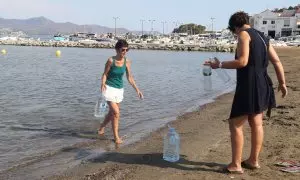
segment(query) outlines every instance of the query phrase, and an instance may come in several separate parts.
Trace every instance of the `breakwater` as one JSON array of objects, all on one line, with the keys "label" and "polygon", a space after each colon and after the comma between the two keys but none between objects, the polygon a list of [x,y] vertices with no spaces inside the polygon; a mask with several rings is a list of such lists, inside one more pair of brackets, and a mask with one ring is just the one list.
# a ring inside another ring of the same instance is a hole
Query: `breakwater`
[{"label": "breakwater", "polygon": [[[229,52],[234,52],[236,47],[237,46],[233,44],[227,45],[204,45],[206,46],[200,45],[202,46],[195,44],[164,44],[144,43],[129,43],[130,45],[130,49],[159,50],[183,51],[206,51]],[[91,48],[114,48],[114,43],[108,42],[86,41],[66,41],[62,42],[54,41],[44,41],[34,40],[28,39],[30,40],[0,40],[0,45],[5,45],[26,46],[30,46],[53,47],[70,47]]]}]

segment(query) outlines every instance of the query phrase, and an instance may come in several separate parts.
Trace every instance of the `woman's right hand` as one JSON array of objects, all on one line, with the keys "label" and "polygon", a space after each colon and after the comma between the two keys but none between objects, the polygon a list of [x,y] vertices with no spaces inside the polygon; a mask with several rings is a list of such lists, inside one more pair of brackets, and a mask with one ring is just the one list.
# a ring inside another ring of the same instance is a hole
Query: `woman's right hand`
[{"label": "woman's right hand", "polygon": [[286,96],[288,93],[287,88],[285,84],[279,84],[278,89],[279,92],[280,90],[282,94],[282,98],[286,97]]},{"label": "woman's right hand", "polygon": [[105,84],[101,84],[101,92],[105,92],[106,90],[106,85]]},{"label": "woman's right hand", "polygon": [[144,97],[141,91],[139,90],[137,90],[138,97],[141,99],[145,98]]},{"label": "woman's right hand", "polygon": [[204,65],[208,65],[209,66],[213,69],[215,69],[219,68],[219,66],[220,62],[218,58],[214,57],[213,59],[206,60],[204,64]]}]

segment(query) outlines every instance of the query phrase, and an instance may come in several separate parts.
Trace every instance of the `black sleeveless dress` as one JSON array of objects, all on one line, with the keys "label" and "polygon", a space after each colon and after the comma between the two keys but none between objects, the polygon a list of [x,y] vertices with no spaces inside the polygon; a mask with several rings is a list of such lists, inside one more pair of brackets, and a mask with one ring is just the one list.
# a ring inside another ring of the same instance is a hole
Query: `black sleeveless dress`
[{"label": "black sleeveless dress", "polygon": [[271,80],[267,73],[268,59],[268,54],[269,40],[260,32],[252,28],[248,28],[250,29],[245,30],[250,36],[251,40],[249,45],[250,47],[248,64],[245,67],[237,69],[237,80],[236,89],[231,111],[230,118],[231,119],[238,116],[254,114],[258,114],[268,109],[267,115],[270,116],[271,108],[276,107],[275,97],[274,92],[272,85],[273,85]]}]

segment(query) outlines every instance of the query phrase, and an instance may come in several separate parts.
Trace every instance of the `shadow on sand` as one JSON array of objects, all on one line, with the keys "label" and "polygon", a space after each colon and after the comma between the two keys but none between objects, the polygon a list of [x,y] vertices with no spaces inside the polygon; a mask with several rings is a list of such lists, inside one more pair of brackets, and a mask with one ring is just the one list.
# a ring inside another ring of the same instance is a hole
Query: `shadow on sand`
[{"label": "shadow on sand", "polygon": [[113,162],[126,164],[141,165],[145,165],[154,166],[162,168],[171,168],[183,170],[198,171],[203,171],[222,172],[222,170],[225,166],[225,164],[221,164],[212,162],[196,162],[187,160],[185,155],[181,155],[179,161],[174,163],[168,162],[164,160],[163,161],[162,155],[161,153],[139,154],[129,154],[116,152],[112,152],[102,156],[95,157],[87,161],[95,163]]}]

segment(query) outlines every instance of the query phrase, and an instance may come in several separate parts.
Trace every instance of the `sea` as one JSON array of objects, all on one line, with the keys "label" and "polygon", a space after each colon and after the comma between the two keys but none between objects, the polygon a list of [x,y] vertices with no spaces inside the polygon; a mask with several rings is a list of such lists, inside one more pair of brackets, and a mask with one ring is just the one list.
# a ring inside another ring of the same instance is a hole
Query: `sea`
[{"label": "sea", "polygon": [[[106,129],[106,135],[101,138],[97,136],[97,130],[103,119],[94,117],[94,107],[100,94],[100,81],[107,59],[116,54],[114,49],[71,48],[61,47],[42,47],[0,46],[0,49],[6,49],[7,55],[0,55],[0,177],[9,177],[13,179],[37,179],[59,173],[69,168],[85,162],[89,159],[115,150],[110,124]],[[204,61],[214,56],[222,60],[231,60],[235,56],[231,53],[171,51],[137,50],[130,50],[126,57],[132,61],[132,73],[137,85],[144,95],[144,99],[140,100],[124,75],[125,88],[124,100],[121,104],[120,133],[125,142],[120,148],[140,140],[147,136],[152,132],[166,125],[180,115],[192,111],[197,110],[206,103],[213,102],[216,97],[235,90],[235,70],[224,70],[230,76],[231,80],[227,82],[223,81],[213,69],[211,79],[212,87],[208,91],[205,85],[202,69]],[[54,56],[57,50],[61,51],[61,57]]]}]

